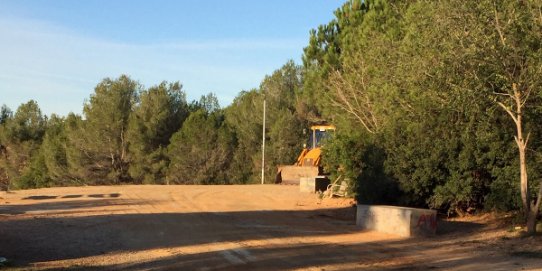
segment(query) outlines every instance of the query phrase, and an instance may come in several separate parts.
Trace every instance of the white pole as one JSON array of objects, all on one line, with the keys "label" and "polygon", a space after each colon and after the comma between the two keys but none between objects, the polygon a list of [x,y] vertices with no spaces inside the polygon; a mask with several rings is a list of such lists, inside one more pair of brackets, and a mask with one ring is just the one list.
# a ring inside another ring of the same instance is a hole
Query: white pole
[{"label": "white pole", "polygon": [[262,139],[262,157],[261,176],[261,184],[264,184],[264,175],[265,155],[265,140],[266,120],[266,100],[264,95],[263,108],[263,120]]}]

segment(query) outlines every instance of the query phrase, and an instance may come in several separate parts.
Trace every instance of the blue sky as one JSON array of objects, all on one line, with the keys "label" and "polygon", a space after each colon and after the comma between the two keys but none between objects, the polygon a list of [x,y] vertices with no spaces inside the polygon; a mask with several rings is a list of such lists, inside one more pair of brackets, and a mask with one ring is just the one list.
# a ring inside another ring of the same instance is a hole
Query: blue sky
[{"label": "blue sky", "polygon": [[94,86],[105,77],[115,78],[122,74],[127,74],[147,87],[157,84],[164,80],[181,82],[189,100],[196,99],[209,92],[215,92],[223,106],[227,106],[240,91],[257,87],[265,75],[279,68],[290,59],[300,64],[303,47],[308,44],[309,30],[330,21],[333,17],[333,11],[342,4],[343,0],[252,0],[171,0],[167,1],[119,0],[88,0],[82,1],[64,0],[46,1],[32,0],[0,0],[0,104],[7,104],[14,112],[20,104],[31,99],[36,100],[45,114],[55,113],[65,115],[70,112],[81,113],[84,101],[93,93]]}]

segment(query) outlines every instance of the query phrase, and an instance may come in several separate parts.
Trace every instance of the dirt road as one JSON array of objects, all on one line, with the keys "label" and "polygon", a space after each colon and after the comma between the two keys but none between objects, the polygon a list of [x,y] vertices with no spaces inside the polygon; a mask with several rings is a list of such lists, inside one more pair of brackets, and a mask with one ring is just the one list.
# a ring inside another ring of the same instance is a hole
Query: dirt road
[{"label": "dirt road", "polygon": [[[362,232],[354,224],[355,211],[350,200],[319,200],[315,195],[299,194],[297,186],[257,185],[240,186],[125,186],[56,188],[0,193],[0,255],[12,261],[10,268],[18,269],[161,270],[373,270],[449,269],[454,270],[497,270],[542,269],[542,258],[537,254],[523,254],[498,247],[507,243],[506,233],[491,231],[477,222],[444,222],[439,237],[426,239],[406,239],[374,232]],[[537,244],[541,240],[535,239],[530,243]]]}]

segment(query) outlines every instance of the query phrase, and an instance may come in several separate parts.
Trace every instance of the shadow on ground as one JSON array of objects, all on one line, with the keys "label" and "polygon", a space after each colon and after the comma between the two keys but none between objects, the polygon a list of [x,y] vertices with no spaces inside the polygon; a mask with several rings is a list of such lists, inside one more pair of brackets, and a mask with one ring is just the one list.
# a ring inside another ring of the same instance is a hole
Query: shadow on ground
[{"label": "shadow on ground", "polygon": [[[44,195],[32,195],[34,196],[29,196],[22,199],[25,200],[44,200],[60,198],[80,198],[86,196],[84,195],[66,195],[62,196]],[[87,195],[87,197],[94,198],[117,198],[121,196],[121,194],[119,193],[112,193],[110,194],[93,194]]]},{"label": "shadow on ground", "polygon": [[38,196],[31,196],[23,198],[25,200],[39,200],[54,199],[58,197],[56,196],[40,195],[36,195]]},{"label": "shadow on ground", "polygon": [[[296,269],[325,270],[325,268],[316,268],[314,267],[335,266],[342,270],[446,270],[450,269],[467,270],[511,270],[509,260],[502,258],[470,254],[468,248],[456,249],[453,253],[464,255],[463,257],[445,258],[445,256],[428,259],[422,255],[429,249],[433,249],[433,246],[420,246],[405,240],[399,241],[371,242],[352,245],[306,244],[286,245],[267,248],[250,249],[251,257],[258,260],[246,261],[238,254],[239,262],[232,264],[226,263],[222,255],[232,254],[232,250],[224,250],[191,254],[184,254],[161,258],[156,260],[141,263],[127,264],[116,264],[99,267],[78,266],[65,268],[71,270],[194,270],[206,267],[210,269],[227,270],[289,270]],[[522,264],[519,260],[511,264],[521,270]],[[542,267],[542,263],[537,266]]]},{"label": "shadow on ground", "polygon": [[[444,222],[440,237],[425,239],[399,239],[376,242],[330,242],[322,243],[311,241],[311,237],[332,236],[359,232],[352,219],[345,220],[345,214],[355,213],[354,207],[343,208],[302,211],[277,211],[271,210],[236,212],[152,213],[138,213],[98,215],[59,216],[47,217],[17,216],[17,212],[7,219],[0,219],[0,255],[12,260],[16,267],[31,267],[33,263],[79,258],[124,252],[135,252],[161,248],[175,248],[223,243],[236,244],[257,240],[280,240],[271,244],[248,248],[249,252],[222,248],[202,252],[170,255],[142,263],[124,264],[113,264],[98,268],[89,266],[65,267],[75,270],[142,270],[153,269],[190,270],[205,267],[221,269],[270,270],[305,268],[317,266],[350,264],[352,270],[370,269],[393,270],[420,270],[445,267],[463,267],[468,269],[473,262],[491,267],[500,265],[504,259],[498,257],[487,257],[471,253],[472,245],[463,246],[456,244],[454,238],[464,233],[484,230],[480,224],[459,222]],[[60,202],[41,202],[16,207],[19,213],[31,211],[69,209],[74,212],[81,208],[117,205],[119,206],[149,203],[119,198],[103,198],[91,200],[71,200]],[[439,257],[427,258],[423,254],[447,245],[454,245],[455,252],[466,256],[453,258]],[[304,241],[281,244],[280,238],[308,238]],[[485,244],[477,244],[480,248]]]},{"label": "shadow on ground", "polygon": [[[46,212],[50,215],[49,211],[66,211],[73,210],[75,211],[79,209],[102,207],[115,206],[127,206],[136,204],[149,203],[149,201],[121,199],[123,200],[109,199],[97,199],[95,200],[70,200],[50,202],[46,202],[23,204],[14,206],[9,204],[0,206],[0,214],[17,215],[35,212]],[[86,212],[86,210],[79,212]],[[63,219],[70,219],[68,217]],[[71,198],[71,196],[66,198]]]},{"label": "shadow on ground", "polygon": [[[123,251],[137,251],[150,249],[199,245],[219,242],[234,242],[272,238],[296,237],[348,233],[356,230],[352,222],[340,218],[334,219],[329,213],[343,210],[331,210],[307,211],[272,211],[226,212],[163,213],[92,215],[86,215],[88,210],[74,216],[62,216],[63,212],[56,216],[20,216],[16,219],[0,219],[0,251],[3,256],[13,260],[18,265],[25,265],[30,263],[78,258]],[[118,206],[136,205],[146,203],[123,199],[106,199],[100,200],[49,202],[25,205],[18,205],[16,209],[0,211],[14,216],[28,212],[61,210],[67,212],[76,212],[78,208],[100,207],[113,205]],[[322,227],[314,227],[318,222]]]}]

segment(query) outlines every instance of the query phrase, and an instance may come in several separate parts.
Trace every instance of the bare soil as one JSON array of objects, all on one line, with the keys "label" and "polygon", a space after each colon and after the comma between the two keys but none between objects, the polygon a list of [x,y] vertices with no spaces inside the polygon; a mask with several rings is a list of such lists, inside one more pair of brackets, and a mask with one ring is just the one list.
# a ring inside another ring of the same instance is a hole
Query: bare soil
[{"label": "bare soil", "polygon": [[53,188],[0,193],[0,255],[11,262],[5,269],[53,270],[57,269],[90,270],[401,270],[542,270],[542,236],[523,238],[508,224],[502,224],[503,218],[490,215],[439,221],[439,233],[436,237],[409,239],[377,232],[363,231],[356,227],[354,201],[347,199],[319,199],[317,195],[298,193],[298,186],[262,185],[231,186],[122,186]]}]

